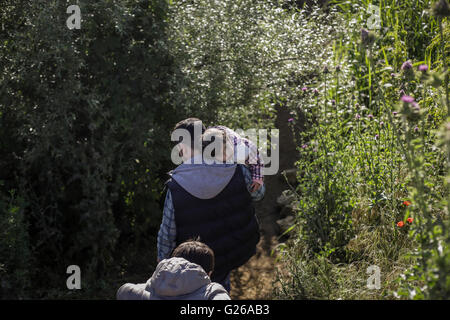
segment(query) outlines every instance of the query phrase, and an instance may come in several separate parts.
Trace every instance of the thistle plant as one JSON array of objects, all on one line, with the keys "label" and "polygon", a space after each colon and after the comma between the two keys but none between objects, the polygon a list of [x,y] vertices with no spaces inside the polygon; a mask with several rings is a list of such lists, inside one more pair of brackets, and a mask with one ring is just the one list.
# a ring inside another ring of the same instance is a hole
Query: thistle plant
[{"label": "thistle plant", "polygon": [[[445,29],[447,3],[441,1],[439,15],[418,15],[429,9],[429,2],[394,2],[402,8],[381,10],[381,29],[375,33],[364,28],[362,17],[351,10],[359,10],[363,5],[359,2],[352,7],[347,4],[338,5],[352,24],[349,38],[345,35],[330,44],[333,50],[332,63],[328,63],[318,76],[301,84],[309,90],[302,93],[303,105],[308,105],[308,128],[299,142],[299,184],[298,232],[288,253],[294,286],[284,293],[299,297],[348,298],[448,298],[449,242],[449,186],[448,119],[448,80]],[[361,278],[365,267],[372,264],[380,265],[385,276],[382,292],[371,292],[353,281]],[[326,276],[315,284],[308,282],[308,276],[315,273],[307,265]],[[338,226],[347,233],[348,237],[339,237]],[[330,289],[329,283],[339,284],[336,289]]]}]

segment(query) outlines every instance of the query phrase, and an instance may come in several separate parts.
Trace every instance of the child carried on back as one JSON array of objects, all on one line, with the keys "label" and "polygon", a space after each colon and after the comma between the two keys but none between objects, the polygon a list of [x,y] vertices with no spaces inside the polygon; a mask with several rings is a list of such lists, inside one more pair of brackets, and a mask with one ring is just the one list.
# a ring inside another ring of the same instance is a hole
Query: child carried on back
[{"label": "child carried on back", "polygon": [[214,159],[220,162],[235,162],[246,165],[251,173],[252,181],[252,192],[259,190],[264,187],[264,181],[262,171],[264,164],[259,154],[259,152],[255,144],[250,140],[242,137],[230,128],[223,126],[215,126],[207,129],[203,135],[203,140],[211,141],[212,137],[221,137],[223,140],[224,152],[223,157],[217,155]]}]

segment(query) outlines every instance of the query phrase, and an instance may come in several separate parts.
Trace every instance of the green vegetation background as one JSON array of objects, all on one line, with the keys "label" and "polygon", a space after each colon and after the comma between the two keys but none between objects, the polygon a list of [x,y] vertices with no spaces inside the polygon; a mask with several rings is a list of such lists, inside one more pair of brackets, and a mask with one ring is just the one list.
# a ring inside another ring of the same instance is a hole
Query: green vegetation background
[{"label": "green vegetation background", "polygon": [[[235,128],[271,128],[279,108],[288,108],[293,117],[289,125],[296,131],[301,120],[307,129],[298,137],[298,186],[294,187],[296,222],[289,231],[292,237],[275,251],[280,272],[272,296],[279,299],[450,298],[450,269],[448,180],[449,166],[448,73],[450,28],[448,21],[448,1],[439,1],[436,7],[430,0],[331,1],[327,2],[251,0],[200,1],[126,0],[78,1],[82,14],[81,30],[69,30],[66,25],[68,3],[61,1],[5,1],[1,8],[0,59],[0,299],[54,298],[113,298],[118,287],[126,281],[141,281],[150,275],[156,264],[156,236],[161,219],[161,193],[167,170],[172,169],[170,132],[176,122],[191,115],[203,119],[207,125],[220,123]],[[82,269],[82,291],[66,289],[66,268],[75,263]],[[381,267],[382,290],[371,290],[366,287],[367,269],[371,264]],[[372,15],[370,4],[380,7],[381,26],[372,33],[360,32]],[[399,101],[404,94],[415,99],[413,103]],[[428,71],[418,71],[418,65],[428,65]]]}]

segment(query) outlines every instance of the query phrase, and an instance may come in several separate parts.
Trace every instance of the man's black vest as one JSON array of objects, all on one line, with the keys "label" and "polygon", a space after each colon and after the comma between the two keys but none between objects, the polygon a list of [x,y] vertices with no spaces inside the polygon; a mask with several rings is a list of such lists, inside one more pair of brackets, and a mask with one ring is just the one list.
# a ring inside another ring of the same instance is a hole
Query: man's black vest
[{"label": "man's black vest", "polygon": [[176,241],[178,245],[186,240],[198,237],[214,251],[215,257],[215,268],[211,277],[212,281],[220,281],[232,270],[246,263],[256,253],[256,246],[260,238],[259,227],[255,216],[255,212],[250,195],[247,189],[242,170],[238,164],[230,182],[218,195],[210,199],[200,199],[192,195],[182,188],[173,178],[166,183],[171,193],[174,207],[177,236]]}]

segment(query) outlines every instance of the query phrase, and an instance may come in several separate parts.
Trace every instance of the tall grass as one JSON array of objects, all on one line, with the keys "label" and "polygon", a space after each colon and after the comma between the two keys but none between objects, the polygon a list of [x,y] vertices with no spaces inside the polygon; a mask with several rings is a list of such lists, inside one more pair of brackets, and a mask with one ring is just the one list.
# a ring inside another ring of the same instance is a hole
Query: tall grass
[{"label": "tall grass", "polygon": [[[299,174],[297,227],[293,240],[281,249],[288,273],[280,272],[280,298],[348,298],[352,299],[411,298],[450,298],[448,208],[448,165],[448,76],[447,69],[449,44],[445,35],[449,30],[448,20],[432,11],[430,1],[411,1],[332,1],[347,22],[347,31],[332,43],[333,63],[326,66],[318,77],[304,84],[308,89],[302,93],[302,107],[292,112],[306,114],[309,125],[300,142]],[[368,14],[368,7],[372,4],[380,7],[381,28],[375,32],[365,30]],[[374,290],[367,287],[367,266],[376,265],[381,269],[382,289]]]}]

